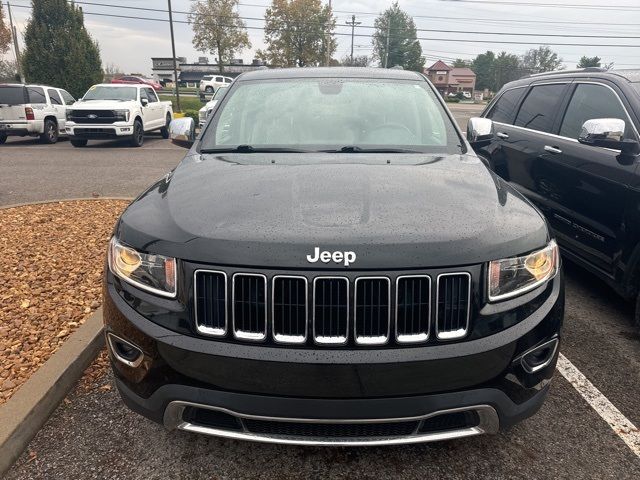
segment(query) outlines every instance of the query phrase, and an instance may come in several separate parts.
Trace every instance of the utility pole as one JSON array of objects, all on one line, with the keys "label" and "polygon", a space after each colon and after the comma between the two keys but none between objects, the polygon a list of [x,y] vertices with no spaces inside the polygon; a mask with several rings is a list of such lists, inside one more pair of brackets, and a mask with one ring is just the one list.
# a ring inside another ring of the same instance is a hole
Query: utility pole
[{"label": "utility pole", "polygon": [[25,80],[22,71],[22,67],[21,63],[19,46],[18,41],[17,31],[13,23],[11,7],[10,3],[7,0],[7,6],[13,42],[14,44],[14,50],[16,59],[16,63],[21,84],[25,82]]},{"label": "utility pole", "polygon": [[353,66],[354,62],[354,48],[355,26],[359,25],[363,22],[356,22],[356,17],[357,16],[353,15],[352,16],[351,22],[347,21],[346,24],[351,26],[352,27],[351,38],[351,46],[350,65]]},{"label": "utility pole", "polygon": [[389,53],[390,36],[391,24],[391,19],[388,19],[389,23],[387,29],[386,47],[385,52],[384,68],[386,69],[388,65]]},{"label": "utility pole", "polygon": [[176,98],[177,112],[181,112],[180,98],[179,89],[179,85],[177,71],[177,65],[175,45],[174,30],[173,26],[172,9],[171,0],[168,0],[169,19],[170,23],[170,28],[172,48],[172,54],[174,77],[175,84]]},{"label": "utility pole", "polygon": [[[327,25],[326,42],[326,60],[325,62],[327,67],[330,66],[331,54],[330,49],[331,37],[329,29],[329,25]],[[329,0],[328,3],[329,8],[331,16],[332,16],[332,0]],[[331,18],[330,16],[329,20],[330,22]]]}]

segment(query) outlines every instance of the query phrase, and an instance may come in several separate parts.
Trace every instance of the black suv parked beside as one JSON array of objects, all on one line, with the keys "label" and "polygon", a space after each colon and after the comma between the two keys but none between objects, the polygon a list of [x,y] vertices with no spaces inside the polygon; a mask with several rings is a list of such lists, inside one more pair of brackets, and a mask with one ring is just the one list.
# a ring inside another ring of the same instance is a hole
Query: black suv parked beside
[{"label": "black suv parked beside", "polygon": [[[640,172],[639,163],[640,143],[640,71],[606,71],[595,68],[576,71],[564,71],[535,75],[507,84],[483,113],[482,117],[493,120],[493,133],[479,139],[474,148],[496,173],[535,203],[546,216],[564,254],[603,279],[626,299],[636,302],[636,324],[640,328]],[[478,128],[478,119],[471,119],[469,129]],[[489,127],[484,123],[484,135]]]},{"label": "black suv parked beside", "polygon": [[148,189],[128,207],[117,223],[111,240],[104,286],[105,331],[119,392],[130,408],[170,428],[240,439],[315,445],[374,445],[431,441],[495,432],[533,414],[544,401],[556,363],[564,310],[564,291],[557,247],[541,214],[521,195],[482,164],[460,132],[434,87],[419,73],[381,69],[305,69],[255,71],[241,75],[213,111],[195,144],[193,119],[178,119],[170,125],[173,142],[192,147],[187,156],[171,174]]}]

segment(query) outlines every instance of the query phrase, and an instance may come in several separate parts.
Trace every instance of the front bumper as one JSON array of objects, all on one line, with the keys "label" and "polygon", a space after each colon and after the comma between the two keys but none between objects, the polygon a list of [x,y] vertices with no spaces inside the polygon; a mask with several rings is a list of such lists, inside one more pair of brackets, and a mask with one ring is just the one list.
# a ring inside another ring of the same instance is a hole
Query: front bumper
[{"label": "front bumper", "polygon": [[68,136],[72,138],[85,139],[97,139],[129,137],[133,134],[133,125],[130,125],[123,122],[118,122],[111,124],[76,124],[72,122],[67,122],[65,129]]},{"label": "front bumper", "polygon": [[453,344],[380,350],[319,350],[231,344],[177,333],[146,319],[124,300],[128,293],[117,290],[110,272],[106,276],[104,314],[107,335],[112,333],[140,348],[144,357],[135,368],[115,359],[113,349],[109,349],[117,386],[126,404],[133,410],[168,427],[226,437],[268,442],[319,445],[368,445],[412,443],[463,437],[505,429],[535,413],[543,403],[555,366],[559,349],[554,347],[547,364],[533,372],[523,367],[522,354],[552,340],[557,348],[564,310],[563,278],[559,275],[550,283],[547,301],[526,318],[515,325],[494,335]]}]

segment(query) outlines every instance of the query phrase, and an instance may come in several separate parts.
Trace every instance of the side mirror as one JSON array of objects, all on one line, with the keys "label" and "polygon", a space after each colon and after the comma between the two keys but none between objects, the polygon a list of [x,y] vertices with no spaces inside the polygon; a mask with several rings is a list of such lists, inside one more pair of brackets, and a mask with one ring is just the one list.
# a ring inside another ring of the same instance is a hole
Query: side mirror
[{"label": "side mirror", "polygon": [[476,117],[469,119],[467,127],[467,139],[474,148],[486,145],[494,139],[494,125],[491,119]]},{"label": "side mirror", "polygon": [[142,106],[145,107],[149,104],[149,103],[148,99],[144,98],[142,98],[141,101]]},{"label": "side mirror", "polygon": [[195,141],[195,122],[193,118],[189,117],[176,119],[171,122],[169,127],[169,131],[171,142],[176,145],[185,148],[191,148],[191,147]]},{"label": "side mirror", "polygon": [[640,151],[640,146],[636,140],[623,138],[626,127],[625,121],[621,119],[609,118],[602,118],[600,119],[593,119],[586,121],[583,125],[582,130],[578,138],[579,143],[586,145],[620,150],[623,155],[637,155]]}]

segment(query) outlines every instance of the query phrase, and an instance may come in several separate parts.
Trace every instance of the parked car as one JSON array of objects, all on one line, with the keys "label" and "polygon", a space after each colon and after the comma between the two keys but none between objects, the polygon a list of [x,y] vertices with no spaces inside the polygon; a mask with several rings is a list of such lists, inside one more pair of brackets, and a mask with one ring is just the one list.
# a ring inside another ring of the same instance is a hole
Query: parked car
[{"label": "parked car", "polygon": [[173,143],[191,148],[185,158],[172,172],[138,197],[118,219],[110,244],[104,284],[105,332],[117,386],[128,407],[168,427],[231,438],[280,443],[326,445],[379,445],[415,443],[497,432],[536,412],[546,396],[557,358],[564,307],[564,290],[557,249],[542,215],[522,196],[483,165],[464,138],[434,87],[420,73],[390,69],[304,69],[249,71],[236,79],[196,140],[193,118],[175,120],[170,127]]},{"label": "parked car", "polygon": [[202,79],[199,86],[200,92],[211,94],[215,92],[219,87],[223,86],[227,86],[233,82],[233,78],[228,77],[220,75],[205,75]]},{"label": "parked car", "polygon": [[640,72],[608,71],[594,68],[570,72],[564,71],[532,76],[507,84],[482,115],[493,122],[495,134],[475,146],[476,150],[499,175],[538,206],[546,216],[565,256],[591,271],[610,285],[624,298],[636,303],[636,322],[640,328],[640,170],[638,161],[640,150]]},{"label": "parked car", "polygon": [[163,89],[163,86],[158,82],[152,79],[147,79],[142,77],[132,76],[122,76],[124,77],[115,78],[111,80],[111,84],[134,84],[136,85],[141,84],[151,86],[155,91],[159,91]]},{"label": "parked car", "polygon": [[172,105],[170,101],[160,101],[154,90],[146,85],[99,84],[91,87],[80,101],[67,111],[66,131],[69,136],[74,147],[85,147],[90,139],[128,138],[131,146],[138,147],[142,146],[145,134],[154,131],[159,131],[164,138],[169,138],[169,125],[173,117]]},{"label": "parked car", "polygon": [[60,134],[65,135],[66,112],[68,107],[74,103],[75,99],[66,90],[42,85],[0,84],[0,144],[4,144],[9,136],[28,136],[39,137],[42,142],[51,144],[56,143]]},{"label": "parked car", "polygon": [[472,96],[471,92],[467,91],[463,91],[462,93],[464,97],[464,98],[469,99],[473,98],[472,97]]},{"label": "parked car", "polygon": [[218,88],[215,94],[211,97],[210,101],[206,103],[206,105],[199,110],[199,127],[202,128],[211,114],[216,105],[221,101],[228,90],[228,85],[225,85]]}]

